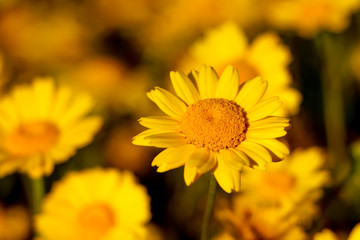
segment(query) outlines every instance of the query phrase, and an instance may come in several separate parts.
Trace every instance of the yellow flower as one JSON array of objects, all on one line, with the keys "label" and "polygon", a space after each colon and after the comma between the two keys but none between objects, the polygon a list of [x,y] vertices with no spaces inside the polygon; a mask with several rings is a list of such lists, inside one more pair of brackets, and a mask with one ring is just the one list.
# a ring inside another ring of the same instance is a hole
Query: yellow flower
[{"label": "yellow flower", "polygon": [[49,240],[111,240],[115,239],[128,240],[138,240],[145,239],[147,233],[145,224],[151,219],[150,206],[150,199],[144,187],[136,182],[134,175],[130,172],[120,172],[110,169],[96,168],[79,172],[73,172],[68,174],[59,182],[54,187],[44,200],[42,207],[42,211],[35,219],[35,226],[40,235]]},{"label": "yellow flower", "polygon": [[289,50],[275,33],[271,32],[264,33],[258,36],[249,44],[245,33],[232,22],[226,22],[218,27],[208,31],[203,39],[197,42],[190,48],[188,56],[183,59],[180,65],[185,71],[189,70],[189,66],[196,66],[205,62],[214,67],[217,72],[221,73],[229,63],[238,69],[240,78],[238,83],[240,84],[259,75],[269,82],[268,90],[265,95],[265,97],[279,96],[280,100],[285,104],[274,114],[283,116],[297,114],[302,97],[296,89],[291,87],[292,78],[287,67],[291,61],[291,54]]},{"label": "yellow flower", "polygon": [[[325,229],[321,232],[314,235],[314,240],[339,240],[339,239],[332,231],[328,229]],[[358,223],[353,229],[350,234],[348,238],[348,240],[356,240],[360,239],[360,223]]]},{"label": "yellow flower", "polygon": [[0,239],[5,240],[19,240],[28,239],[30,232],[30,217],[25,207],[18,205],[11,206],[5,207],[0,204]]},{"label": "yellow flower", "polygon": [[313,203],[321,197],[323,192],[322,188],[329,182],[329,172],[323,169],[325,162],[324,152],[319,147],[313,147],[305,150],[296,150],[284,161],[277,163],[271,164],[268,168],[266,172],[254,171],[249,170],[244,172],[243,177],[243,189],[244,194],[251,195],[254,201],[259,201],[268,205],[278,206],[282,211],[292,212],[296,209],[303,209],[298,212],[309,217],[309,212],[313,212],[314,204],[307,204],[306,202]]},{"label": "yellow flower", "polygon": [[60,163],[65,161],[75,153],[76,149],[84,146],[91,142],[95,133],[99,130],[102,121],[98,116],[86,117],[86,116],[93,106],[93,102],[89,96],[85,94],[79,94],[75,95],[68,87],[63,86],[56,89],[53,78],[36,78],[30,86],[16,86],[9,95],[3,98],[0,102],[0,177],[15,171],[23,172],[34,178],[51,174],[55,163]]},{"label": "yellow flower", "polygon": [[355,0],[295,0],[291,1],[283,0],[266,0],[265,3],[264,13],[266,21],[278,28],[285,30],[293,30],[303,37],[311,37],[323,29],[333,32],[339,32],[344,30],[349,25],[350,19],[350,15],[356,11],[360,6],[359,1]]},{"label": "yellow flower", "polygon": [[274,208],[263,208],[259,206],[248,197],[241,194],[239,195],[235,195],[231,209],[227,208],[217,211],[216,214],[217,219],[223,224],[226,230],[215,238],[217,240],[234,240],[236,239],[251,240],[259,239],[270,240],[274,239],[279,240],[303,240],[307,239],[304,231],[298,223],[298,217],[290,214],[284,214],[278,211]]},{"label": "yellow flower", "polygon": [[158,87],[148,93],[148,97],[168,116],[145,117],[140,119],[140,124],[150,129],[145,131],[134,137],[133,143],[139,145],[167,148],[154,158],[152,165],[158,166],[157,172],[164,172],[184,165],[184,178],[187,185],[191,184],[203,174],[209,171],[213,171],[218,183],[226,192],[239,191],[240,187],[240,171],[244,165],[258,169],[265,169],[266,164],[272,161],[271,152],[281,159],[288,153],[288,148],[282,143],[275,139],[287,135],[284,129],[288,124],[288,119],[269,116],[281,106],[277,97],[263,99],[268,83],[258,77],[248,81],[239,89],[238,85],[239,77],[238,71],[231,66],[226,68],[220,78],[212,67],[203,65],[199,72],[193,71],[191,78],[195,78],[197,89],[189,78],[182,72],[171,72],[170,77],[178,97],[163,89]]}]

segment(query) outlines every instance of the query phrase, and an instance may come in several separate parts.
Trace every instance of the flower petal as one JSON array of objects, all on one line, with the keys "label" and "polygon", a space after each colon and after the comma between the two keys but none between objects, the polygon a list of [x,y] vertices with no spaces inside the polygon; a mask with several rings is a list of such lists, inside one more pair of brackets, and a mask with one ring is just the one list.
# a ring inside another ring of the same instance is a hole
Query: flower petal
[{"label": "flower petal", "polygon": [[225,68],[225,69],[220,77],[216,91],[216,96],[217,98],[221,98],[233,100],[236,96],[238,92],[239,84],[239,74],[237,69],[233,70],[235,69],[230,65]]},{"label": "flower petal", "polygon": [[268,81],[263,81],[260,77],[256,77],[256,78],[246,81],[237,96],[235,100],[237,103],[247,111],[251,109],[253,107],[260,101],[266,90],[268,85]]},{"label": "flower petal", "polygon": [[138,120],[141,125],[148,128],[162,130],[166,130],[175,131],[179,129],[179,121],[174,119],[174,118],[167,116],[152,116],[150,117],[143,117]]},{"label": "flower petal", "polygon": [[188,159],[184,156],[187,156],[192,153],[195,149],[196,148],[195,146],[190,144],[186,144],[178,147],[172,148],[168,148],[164,150],[157,155],[152,162],[151,166],[160,166],[164,164],[171,164],[175,162],[181,161],[185,161]]},{"label": "flower petal", "polygon": [[187,108],[185,104],[178,98],[166,90],[161,88],[156,87],[155,89],[147,93],[147,96],[166,114],[177,119],[181,118],[185,112]]},{"label": "flower petal", "polygon": [[136,145],[147,146],[152,146],[161,148],[174,147],[175,147],[186,144],[185,139],[181,134],[177,132],[173,132],[165,130],[161,130],[149,129],[142,132],[134,137],[132,143]]},{"label": "flower petal", "polygon": [[246,133],[246,137],[250,139],[253,138],[278,138],[286,135],[288,131],[284,130],[284,127],[280,127],[260,128],[254,128],[256,129],[251,128],[251,124]]},{"label": "flower petal", "polygon": [[217,160],[216,155],[211,151],[210,150],[210,154],[209,158],[203,165],[199,166],[197,170],[200,175],[205,173],[211,170],[216,166]]},{"label": "flower petal", "polygon": [[250,161],[250,167],[257,169],[265,169],[265,167],[267,163],[272,161],[271,155],[269,153],[265,148],[255,143],[247,141],[243,141],[237,148],[239,150],[243,152],[249,157]]},{"label": "flower petal", "polygon": [[200,176],[197,171],[196,167],[190,167],[188,163],[189,162],[186,162],[184,168],[184,180],[187,186],[188,186],[195,182]]},{"label": "flower petal", "polygon": [[218,76],[214,69],[211,67],[206,65],[202,65],[200,69],[198,80],[197,84],[198,84],[199,91],[201,99],[203,99],[214,98],[218,82]]},{"label": "flower petal", "polygon": [[209,150],[205,148],[196,148],[193,153],[189,156],[188,161],[189,168],[190,167],[194,167],[198,168],[198,167],[203,165],[204,164],[209,160],[210,156]]},{"label": "flower petal", "polygon": [[170,72],[170,78],[172,82],[174,88],[177,95],[189,105],[193,104],[194,103],[200,99],[200,97],[199,93],[192,82],[182,71],[175,72],[171,71],[173,72]]},{"label": "flower petal", "polygon": [[251,128],[255,129],[256,128],[262,128],[281,127],[287,127],[289,124],[289,118],[279,117],[270,116],[256,121],[251,121]]},{"label": "flower petal", "polygon": [[[283,143],[275,139],[257,139],[253,141],[263,146],[273,153],[278,157],[281,159],[282,159],[287,155],[289,154],[289,150],[287,146]],[[253,140],[249,140],[247,141],[251,141]]]},{"label": "flower petal", "polygon": [[223,161],[227,166],[235,170],[241,171],[239,170],[241,170],[243,166],[249,166],[249,161],[245,154],[238,150],[235,150],[238,152],[233,151],[233,149],[223,149],[225,150],[220,150],[217,156],[219,160],[219,161]]},{"label": "flower petal", "polygon": [[280,98],[276,97],[272,97],[261,101],[248,111],[247,112],[247,118],[251,121],[255,121],[264,118],[268,116],[274,112],[281,107],[282,103],[279,101],[277,100]]},{"label": "flower petal", "polygon": [[236,170],[234,170],[230,168],[222,161],[218,160],[218,163],[216,168],[214,172],[215,177],[218,183],[225,192],[229,193],[233,190],[235,191],[239,191],[240,189],[240,172]]}]

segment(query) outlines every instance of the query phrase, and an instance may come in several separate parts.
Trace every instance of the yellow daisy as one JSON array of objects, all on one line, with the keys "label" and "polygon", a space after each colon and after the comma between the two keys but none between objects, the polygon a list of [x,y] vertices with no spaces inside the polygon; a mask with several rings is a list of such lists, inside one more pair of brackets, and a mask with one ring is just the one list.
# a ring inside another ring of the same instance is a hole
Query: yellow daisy
[{"label": "yellow daisy", "polygon": [[233,240],[237,239],[250,240],[260,239],[267,240],[303,240],[307,239],[305,231],[299,224],[299,220],[296,216],[289,214],[284,214],[278,211],[274,208],[263,208],[259,206],[248,197],[240,194],[235,196],[232,200],[234,200],[230,209],[229,207],[217,211],[216,214],[217,219],[224,225],[225,231],[217,236],[214,240]]},{"label": "yellow daisy", "polygon": [[286,135],[284,128],[288,126],[288,119],[269,116],[281,106],[277,97],[263,99],[268,83],[258,77],[244,83],[240,89],[238,85],[239,77],[238,71],[231,66],[226,68],[220,78],[212,67],[203,65],[199,72],[193,71],[190,77],[196,80],[197,89],[190,78],[182,72],[171,72],[170,77],[176,93],[178,97],[163,89],[157,87],[148,93],[148,97],[168,116],[157,116],[140,118],[139,123],[149,129],[134,137],[133,143],[139,145],[167,148],[153,159],[152,165],[158,166],[157,172],[164,172],[184,165],[184,175],[185,183],[189,185],[196,181],[201,175],[209,171],[213,171],[218,183],[226,192],[239,191],[240,187],[240,171],[244,165],[258,169],[265,169],[266,164],[272,161],[271,152],[281,159],[288,153],[288,148],[276,138]]},{"label": "yellow daisy", "polygon": [[249,170],[244,172],[243,177],[243,189],[244,194],[250,195],[268,204],[280,205],[286,208],[286,206],[293,208],[295,205],[297,209],[305,201],[310,201],[314,202],[322,196],[324,186],[329,183],[329,172],[324,168],[325,162],[325,156],[323,150],[317,146],[303,150],[299,149],[296,150],[284,161],[270,165],[266,172],[254,171]]},{"label": "yellow daisy", "polygon": [[[339,240],[335,233],[328,229],[325,229],[320,232],[321,233],[316,233],[314,236],[314,240]],[[356,240],[360,239],[360,223],[358,223],[353,229],[347,239],[350,240]]]},{"label": "yellow daisy", "polygon": [[273,32],[269,32],[258,35],[250,44],[242,29],[237,26],[234,22],[227,22],[215,28],[208,31],[203,39],[195,42],[190,48],[187,55],[180,64],[181,68],[187,71],[190,70],[190,66],[197,66],[205,62],[214,67],[217,72],[221,73],[229,63],[238,69],[240,77],[239,84],[258,76],[268,81],[269,85],[264,97],[278,96],[284,104],[275,114],[282,116],[293,115],[297,113],[302,99],[300,92],[291,86],[292,80],[288,67],[292,59],[290,51],[282,42],[280,38]]},{"label": "yellow daisy", "polygon": [[55,163],[60,163],[65,161],[74,154],[77,149],[86,145],[92,141],[94,135],[99,129],[102,123],[101,118],[96,116],[86,117],[93,106],[93,102],[88,95],[79,93],[76,96],[69,88],[64,86],[55,89],[54,79],[49,78],[36,78],[31,85],[23,85],[17,86],[6,96],[0,102],[0,176],[4,176],[13,172],[18,171],[28,174],[30,177],[35,178],[51,174]]},{"label": "yellow daisy", "polygon": [[35,227],[37,231],[44,239],[59,240],[116,240],[137,240],[146,239],[146,225],[149,221],[151,217],[150,208],[150,199],[146,191],[145,187],[137,183],[134,175],[130,172],[121,172],[111,169],[106,169],[97,168],[78,172],[71,172],[55,185],[49,194],[44,200],[42,207],[42,211],[35,219]]}]

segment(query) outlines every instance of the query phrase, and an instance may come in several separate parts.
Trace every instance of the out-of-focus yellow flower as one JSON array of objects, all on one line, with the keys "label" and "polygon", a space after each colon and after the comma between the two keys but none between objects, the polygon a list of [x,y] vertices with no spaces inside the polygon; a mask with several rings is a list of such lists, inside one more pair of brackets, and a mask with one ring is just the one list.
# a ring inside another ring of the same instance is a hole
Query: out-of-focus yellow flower
[{"label": "out-of-focus yellow flower", "polygon": [[280,38],[274,33],[270,32],[262,34],[255,38],[253,42],[249,44],[244,32],[232,22],[227,22],[218,27],[207,32],[204,39],[198,41],[190,48],[188,56],[179,64],[187,71],[190,70],[190,66],[196,66],[205,63],[215,67],[217,72],[222,72],[227,65],[231,64],[239,70],[239,85],[256,76],[260,76],[269,82],[268,90],[265,97],[279,96],[281,101],[285,104],[274,114],[279,115],[295,115],[298,111],[302,96],[296,89],[291,87],[292,79],[288,69],[288,66],[291,60],[291,54],[288,48],[282,44]]},{"label": "out-of-focus yellow flower", "polygon": [[60,77],[61,82],[71,83],[76,89],[84,90],[91,94],[97,101],[97,107],[109,109],[114,112],[126,111],[135,112],[145,112],[150,108],[147,100],[143,93],[148,87],[148,78],[142,70],[132,71],[129,69],[122,63],[111,57],[100,56],[91,58],[74,65],[72,69],[64,73]]},{"label": "out-of-focus yellow flower", "polygon": [[28,238],[30,233],[30,217],[25,207],[18,205],[6,207],[0,205],[0,240],[23,240]]},{"label": "out-of-focus yellow flower", "polygon": [[137,240],[146,239],[146,225],[151,218],[150,205],[150,199],[146,191],[145,187],[137,183],[134,175],[130,172],[120,172],[110,169],[97,168],[78,172],[71,172],[55,185],[49,194],[44,200],[41,213],[35,219],[36,230],[44,239],[59,240],[77,240],[81,239],[86,240],[111,240],[115,239],[130,240]]},{"label": "out-of-focus yellow flower", "polygon": [[[183,50],[186,45],[190,41],[200,33],[213,26],[222,22],[230,19],[236,22],[245,28],[251,28],[261,20],[261,12],[259,6],[260,0],[244,0],[240,1],[234,0],[225,0],[221,1],[213,0],[194,0],[192,1],[182,0],[169,1],[162,1],[166,3],[149,20],[147,25],[144,29],[139,40],[148,48],[148,51],[157,56],[168,58],[171,52],[176,57]],[[183,17],[179,18],[179,12]]]},{"label": "out-of-focus yellow flower", "polygon": [[136,0],[129,1],[115,0],[89,0],[84,3],[87,10],[89,14],[93,16],[97,16],[94,20],[96,25],[101,25],[102,28],[106,27],[112,27],[133,28],[140,27],[148,21],[150,20],[154,13],[158,1]]},{"label": "out-of-focus yellow flower", "polygon": [[[264,202],[268,205],[279,206],[279,208],[288,211],[293,211],[294,207],[299,208],[307,202],[314,202],[322,196],[322,188],[329,183],[329,172],[324,169],[325,159],[323,151],[317,147],[313,147],[308,149],[302,150],[298,149],[294,151],[284,161],[272,164],[268,167],[267,171],[262,172],[249,169],[244,172],[242,184],[244,194],[252,195],[253,201],[257,201]],[[310,207],[308,204],[306,207]]]},{"label": "out-of-focus yellow flower", "polygon": [[333,32],[341,32],[349,25],[350,15],[356,11],[360,7],[360,2],[356,0],[294,0],[290,1],[286,0],[265,0],[265,9],[264,13],[267,22],[280,29],[285,30],[293,30],[303,37],[312,37],[321,30],[325,30]]},{"label": "out-of-focus yellow flower", "polygon": [[263,96],[267,88],[267,82],[258,77],[244,83],[239,92],[239,76],[238,71],[229,65],[223,72],[220,78],[212,67],[203,64],[199,72],[193,71],[190,77],[195,79],[197,86],[182,72],[171,72],[170,77],[178,97],[163,89],[157,87],[147,95],[167,116],[145,117],[140,119],[140,125],[150,128],[134,137],[133,143],[137,145],[160,147],[166,149],[156,156],[151,165],[158,166],[157,172],[164,172],[184,165],[184,175],[185,183],[189,185],[196,181],[201,175],[209,171],[213,171],[218,183],[226,192],[239,191],[240,187],[240,171],[244,165],[258,169],[265,169],[266,164],[272,161],[271,152],[281,159],[288,153],[288,148],[276,138],[286,135],[284,128],[288,126],[289,119],[271,116],[281,105],[277,97],[264,99]]},{"label": "out-of-focus yellow flower", "polygon": [[110,135],[104,147],[104,152],[105,158],[107,162],[110,166],[116,167],[122,169],[130,170],[138,174],[144,174],[150,170],[150,163],[153,156],[153,152],[149,148],[145,148],[131,144],[131,140],[134,135],[136,128],[128,125],[126,127],[118,128],[113,130]]},{"label": "out-of-focus yellow flower", "polygon": [[35,9],[29,6],[25,5],[23,6],[15,7],[3,12],[0,18],[0,44],[6,53],[24,63],[31,64],[44,65],[48,66],[52,64],[60,65],[66,63],[83,55],[86,50],[85,37],[85,33],[84,29],[72,15],[64,10],[64,12],[57,12],[51,11],[42,13],[40,9]]},{"label": "out-of-focus yellow flower", "polygon": [[95,133],[98,131],[101,125],[101,118],[96,116],[86,117],[93,106],[92,100],[88,95],[80,93],[76,95],[69,88],[64,86],[55,89],[54,79],[49,78],[36,78],[31,85],[21,85],[14,88],[9,95],[4,97],[0,102],[0,177],[15,171],[23,172],[34,178],[51,174],[55,163],[64,162],[75,153],[76,149],[84,146],[91,142]]},{"label": "out-of-focus yellow flower", "polygon": [[[325,229],[320,232],[321,233],[316,233],[314,236],[314,240],[339,240],[335,233],[328,229]],[[351,232],[348,238],[348,240],[356,240],[360,239],[360,223],[356,225]]]},{"label": "out-of-focus yellow flower", "polygon": [[298,217],[291,215],[286,215],[274,208],[261,208],[247,196],[244,196],[240,194],[233,198],[232,210],[228,209],[223,209],[216,212],[216,216],[224,225],[226,230],[221,234],[217,236],[214,240],[233,240],[237,239],[250,240],[256,240],[261,239],[266,240],[270,240],[274,239],[279,240],[302,240],[307,239],[304,231],[298,224]]}]

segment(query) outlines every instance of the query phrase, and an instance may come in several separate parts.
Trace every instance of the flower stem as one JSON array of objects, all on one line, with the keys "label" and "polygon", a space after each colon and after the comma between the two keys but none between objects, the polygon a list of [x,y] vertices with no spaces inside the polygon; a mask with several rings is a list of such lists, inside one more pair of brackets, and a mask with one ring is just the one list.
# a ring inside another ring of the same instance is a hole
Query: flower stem
[{"label": "flower stem", "polygon": [[32,215],[36,215],[36,214],[40,213],[41,206],[44,195],[45,190],[44,187],[44,179],[42,178],[38,178],[36,179],[30,179],[30,200]]},{"label": "flower stem", "polygon": [[202,228],[201,236],[201,240],[208,240],[209,238],[209,228],[210,218],[212,213],[215,197],[216,189],[217,185],[215,177],[213,173],[211,173],[210,180],[208,196],[203,223]]}]

